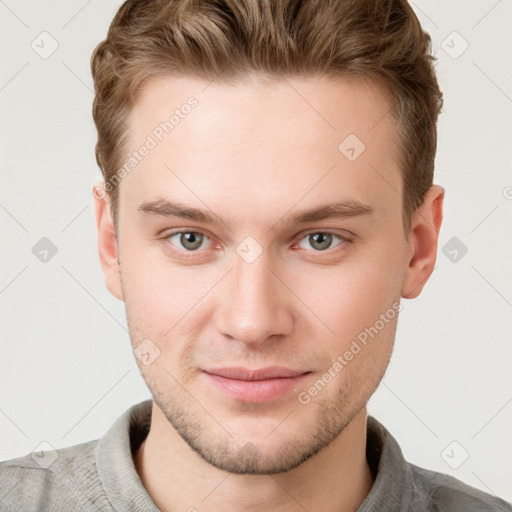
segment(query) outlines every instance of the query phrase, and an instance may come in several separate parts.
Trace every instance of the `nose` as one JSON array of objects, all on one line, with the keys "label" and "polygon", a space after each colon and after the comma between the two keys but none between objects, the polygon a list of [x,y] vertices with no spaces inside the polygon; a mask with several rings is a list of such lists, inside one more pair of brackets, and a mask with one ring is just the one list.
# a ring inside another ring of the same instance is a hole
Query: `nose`
[{"label": "nose", "polygon": [[245,345],[255,348],[273,337],[286,335],[290,333],[293,327],[292,307],[290,294],[275,275],[276,270],[269,268],[267,258],[263,254],[254,262],[248,263],[234,254],[234,267],[227,277],[228,281],[222,288],[223,295],[220,299],[220,306],[216,313],[217,319],[217,328],[220,333]]}]

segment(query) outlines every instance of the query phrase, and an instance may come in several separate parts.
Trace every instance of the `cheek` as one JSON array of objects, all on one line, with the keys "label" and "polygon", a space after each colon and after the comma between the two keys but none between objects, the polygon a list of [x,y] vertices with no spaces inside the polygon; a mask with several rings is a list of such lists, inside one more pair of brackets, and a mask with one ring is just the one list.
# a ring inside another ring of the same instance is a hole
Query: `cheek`
[{"label": "cheek", "polygon": [[395,274],[395,279],[391,279],[391,272],[387,273],[374,267],[363,267],[359,269],[351,268],[347,273],[342,270],[323,276],[316,275],[310,282],[304,282],[302,288],[301,295],[325,321],[342,326],[353,323],[374,321],[379,315],[392,305],[399,295],[399,279]]},{"label": "cheek", "polygon": [[[400,297],[402,269],[399,252],[388,246],[375,247],[368,247],[358,255],[353,255],[338,266],[313,272],[301,272],[302,277],[294,280],[297,284],[297,293],[331,331],[332,349],[338,353],[364,330],[373,326],[387,313],[385,325],[381,334],[383,338],[389,332],[394,319]],[[378,327],[382,326],[380,321]]]},{"label": "cheek", "polygon": [[162,341],[173,339],[185,329],[200,328],[199,321],[191,326],[190,319],[195,318],[197,311],[202,310],[207,303],[204,299],[219,278],[219,269],[205,267],[200,270],[192,266],[178,266],[171,263],[162,252],[152,248],[143,249],[142,245],[132,248],[126,245],[121,258],[121,272],[125,302],[130,325],[139,337],[147,337]]},{"label": "cheek", "polygon": [[177,272],[169,265],[165,265],[159,250],[151,244],[145,241],[132,241],[137,239],[136,235],[121,241],[120,248],[121,270],[124,289],[132,306],[137,306],[137,311],[145,316],[165,310],[170,306],[171,300],[177,289],[184,288],[176,282]]}]

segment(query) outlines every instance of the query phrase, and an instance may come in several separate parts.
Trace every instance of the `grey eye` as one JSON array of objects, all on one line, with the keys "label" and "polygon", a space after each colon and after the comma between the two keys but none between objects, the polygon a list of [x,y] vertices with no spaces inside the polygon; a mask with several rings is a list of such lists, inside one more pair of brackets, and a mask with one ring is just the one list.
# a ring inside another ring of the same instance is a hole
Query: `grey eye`
[{"label": "grey eye", "polygon": [[309,250],[313,249],[315,252],[324,251],[327,249],[331,249],[349,240],[343,237],[343,236],[332,233],[326,232],[314,232],[304,236],[299,243],[301,248]]},{"label": "grey eye", "polygon": [[179,237],[179,244],[184,248],[190,251],[193,251],[199,248],[203,243],[206,237],[202,234],[197,232],[183,232],[179,233],[176,233],[170,237],[171,242],[173,238]]},{"label": "grey eye", "polygon": [[332,243],[332,234],[328,233],[324,233],[318,232],[320,233],[315,233],[308,236],[309,241],[311,246],[312,247],[317,250],[324,250],[330,247]]}]

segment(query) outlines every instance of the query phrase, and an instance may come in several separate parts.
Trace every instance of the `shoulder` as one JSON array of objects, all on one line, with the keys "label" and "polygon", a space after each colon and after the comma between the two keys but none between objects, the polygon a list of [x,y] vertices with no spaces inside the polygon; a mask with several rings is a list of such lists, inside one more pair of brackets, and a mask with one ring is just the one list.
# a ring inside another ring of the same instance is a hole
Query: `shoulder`
[{"label": "shoulder", "polygon": [[383,504],[392,505],[393,509],[410,512],[422,511],[429,512],[512,512],[512,505],[497,497],[470,486],[449,475],[423,468],[409,462],[404,457],[402,451],[397,441],[391,434],[376,418],[368,416],[367,443],[367,459],[376,477],[372,490],[363,504],[362,512],[372,512],[379,509]]},{"label": "shoulder", "polygon": [[409,463],[413,478],[413,501],[418,500],[429,504],[428,510],[439,512],[512,512],[512,505],[497,497],[470,486],[449,475],[425,469]]},{"label": "shoulder", "polygon": [[95,455],[98,440],[56,450],[36,452],[17,458],[0,462],[0,512],[17,510],[32,511],[40,510],[51,511],[63,510],[86,511],[93,510],[108,511],[112,510],[105,495],[96,470]]}]

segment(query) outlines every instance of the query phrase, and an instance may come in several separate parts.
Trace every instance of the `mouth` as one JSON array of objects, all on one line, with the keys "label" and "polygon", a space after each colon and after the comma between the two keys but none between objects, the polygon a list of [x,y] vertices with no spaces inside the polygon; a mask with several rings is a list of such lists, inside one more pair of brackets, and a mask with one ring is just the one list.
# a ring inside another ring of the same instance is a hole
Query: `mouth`
[{"label": "mouth", "polygon": [[241,367],[219,368],[203,370],[206,377],[211,384],[224,395],[236,400],[246,402],[259,403],[276,399],[289,392],[306,378],[310,371],[296,370],[283,367],[274,366],[253,370]]}]

